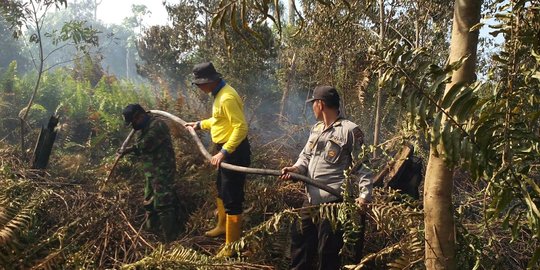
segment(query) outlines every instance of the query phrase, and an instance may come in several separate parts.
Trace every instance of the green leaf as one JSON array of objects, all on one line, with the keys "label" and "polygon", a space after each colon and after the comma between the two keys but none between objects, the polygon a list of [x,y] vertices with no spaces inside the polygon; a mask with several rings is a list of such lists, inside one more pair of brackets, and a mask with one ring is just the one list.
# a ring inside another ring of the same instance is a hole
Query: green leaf
[{"label": "green leaf", "polygon": [[478,23],[473,26],[469,29],[469,32],[473,32],[478,30],[484,26],[486,24],[482,22],[481,22],[479,23]]},{"label": "green leaf", "polygon": [[513,239],[517,238],[519,233],[521,214],[518,214],[518,216],[513,218],[514,222],[513,221],[511,231],[512,237]]},{"label": "green leaf", "polygon": [[224,14],[224,12],[220,12],[220,13],[215,14],[212,19],[211,22],[211,26],[213,27],[217,26],[218,22],[223,18]]},{"label": "green leaf", "polygon": [[378,87],[384,87],[389,79],[389,78],[393,77],[393,73],[394,73],[392,69],[387,69],[379,79],[378,82]]},{"label": "green leaf", "polygon": [[406,83],[407,81],[405,76],[401,76],[399,81],[400,87],[398,94],[398,98],[402,99],[401,98],[403,97],[403,93],[405,90],[407,85]]},{"label": "green leaf", "polygon": [[420,101],[420,103],[418,107],[418,114],[420,117],[420,121],[423,122],[426,120],[426,106],[428,102],[427,98],[423,97],[422,97]]},{"label": "green leaf", "polygon": [[537,62],[540,62],[540,54],[538,53],[533,49],[532,48],[531,53],[535,58]]},{"label": "green leaf", "polygon": [[460,150],[462,134],[461,135],[461,130],[457,129],[454,129],[452,132],[452,153],[453,153],[452,157],[455,163],[456,161],[456,163],[460,160],[461,154],[460,156],[461,151]]},{"label": "green leaf", "polygon": [[494,54],[492,57],[493,60],[502,64],[507,65],[508,63],[508,59],[506,59],[497,54]]},{"label": "green leaf", "polygon": [[442,133],[442,141],[443,147],[446,153],[446,156],[447,160],[451,159],[453,155],[453,151],[452,130],[452,126],[450,122],[448,121],[444,121],[444,125]]},{"label": "green leaf", "polygon": [[536,194],[538,196],[540,196],[540,187],[529,177],[525,175],[521,175],[521,176],[530,186]]},{"label": "green leaf", "polygon": [[540,258],[540,247],[536,247],[534,253],[529,262],[527,266],[527,269],[533,269],[537,263]]},{"label": "green leaf", "polygon": [[534,75],[532,75],[532,78],[539,80],[540,80],[540,71],[536,71]]},{"label": "green leaf", "polygon": [[490,28],[495,29],[501,29],[507,26],[506,24],[502,23],[498,24],[494,24],[489,26]]},{"label": "green leaf", "polygon": [[413,51],[410,50],[406,52],[401,56],[400,60],[401,62],[401,65],[405,66],[411,58],[413,55]]},{"label": "green leaf", "polygon": [[432,63],[428,61],[424,61],[419,64],[417,69],[416,69],[415,73],[418,72],[417,76],[414,77],[417,77],[422,76],[430,66],[431,64]]},{"label": "green leaf", "polygon": [[514,9],[518,11],[523,8],[524,8],[525,4],[528,1],[524,0],[518,0],[514,5]]},{"label": "green leaf", "polygon": [[469,55],[465,55],[456,61],[452,63],[451,63],[444,68],[445,72],[448,72],[458,70],[469,57]]},{"label": "green leaf", "polygon": [[391,77],[391,81],[390,88],[392,89],[396,89],[399,83],[399,77],[397,76],[393,76]]},{"label": "green leaf", "polygon": [[457,120],[460,122],[466,121],[464,120],[471,118],[472,114],[475,110],[478,99],[475,95],[472,98],[465,102],[465,103],[461,108],[460,107],[456,113]]},{"label": "green leaf", "polygon": [[414,126],[416,114],[415,109],[415,99],[418,97],[414,94],[412,94],[408,96],[407,101],[407,108],[409,112],[409,123],[413,126]]},{"label": "green leaf", "polygon": [[442,84],[445,84],[451,80],[451,76],[447,74],[441,74],[443,75],[438,76],[434,82],[429,89],[429,93],[435,93],[438,88],[441,87]]},{"label": "green leaf", "polygon": [[502,189],[502,193],[497,199],[497,203],[495,209],[495,213],[500,213],[503,209],[507,207],[507,206],[511,201],[513,199],[512,192],[510,189],[504,189],[503,191]]},{"label": "green leaf", "polygon": [[464,137],[461,139],[459,151],[460,149],[460,155],[466,160],[470,160],[472,155],[471,149],[470,146],[471,145],[468,139],[468,137]]},{"label": "green leaf", "polygon": [[494,17],[500,20],[508,19],[512,17],[512,14],[508,13],[498,13],[494,15]]},{"label": "green leaf", "polygon": [[489,32],[490,35],[494,37],[498,36],[500,34],[510,34],[510,29],[504,29],[502,30],[497,30]]},{"label": "green leaf", "polygon": [[[522,193],[525,201],[533,217],[535,217],[535,219],[540,219],[540,212],[536,204],[531,198],[529,193],[527,190],[527,188],[522,185]],[[537,231],[537,234],[540,233],[540,231]]]},{"label": "green leaf", "polygon": [[463,108],[467,102],[468,101],[472,98],[474,98],[472,89],[468,88],[466,88],[455,100],[450,107],[449,111],[448,111],[450,115],[455,116],[456,116],[457,111]]},{"label": "green leaf", "polygon": [[396,65],[398,60],[402,54],[404,49],[404,47],[399,44],[396,44],[394,47],[395,49],[392,54],[391,61],[392,64],[395,65]]},{"label": "green leaf", "polygon": [[464,87],[467,84],[464,82],[458,82],[451,86],[451,87],[444,96],[441,105],[441,107],[445,109],[449,107],[452,103],[454,100],[454,99],[461,91]]}]

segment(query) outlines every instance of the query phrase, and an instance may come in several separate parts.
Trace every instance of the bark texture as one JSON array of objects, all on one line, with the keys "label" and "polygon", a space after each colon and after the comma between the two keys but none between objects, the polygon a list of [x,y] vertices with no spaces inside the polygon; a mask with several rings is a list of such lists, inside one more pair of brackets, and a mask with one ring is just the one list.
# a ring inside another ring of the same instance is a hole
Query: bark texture
[{"label": "bark texture", "polygon": [[[455,250],[455,228],[453,216],[452,196],[453,184],[453,169],[449,168],[440,154],[443,148],[440,141],[436,148],[431,148],[426,174],[424,190],[425,232],[425,261],[426,269],[456,269]],[[446,85],[446,92],[457,82],[466,82],[470,83],[475,80],[476,54],[478,39],[478,31],[470,32],[470,28],[479,22],[482,0],[456,0],[454,6],[454,15],[450,51],[450,63],[457,61],[464,56],[469,56],[463,66],[452,74],[452,82]]]}]

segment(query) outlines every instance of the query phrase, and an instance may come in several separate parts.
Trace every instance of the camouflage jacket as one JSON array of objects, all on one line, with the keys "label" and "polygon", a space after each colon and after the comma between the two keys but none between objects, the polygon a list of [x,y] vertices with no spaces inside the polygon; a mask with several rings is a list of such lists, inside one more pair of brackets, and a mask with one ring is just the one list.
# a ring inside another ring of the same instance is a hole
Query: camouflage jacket
[{"label": "camouflage jacket", "polygon": [[159,171],[159,174],[153,174],[163,177],[172,177],[176,169],[175,155],[170,134],[169,129],[166,123],[154,115],[150,114],[150,119],[146,125],[138,134],[133,149],[136,155],[139,156],[143,164],[143,168],[146,172],[150,171],[154,172]]}]

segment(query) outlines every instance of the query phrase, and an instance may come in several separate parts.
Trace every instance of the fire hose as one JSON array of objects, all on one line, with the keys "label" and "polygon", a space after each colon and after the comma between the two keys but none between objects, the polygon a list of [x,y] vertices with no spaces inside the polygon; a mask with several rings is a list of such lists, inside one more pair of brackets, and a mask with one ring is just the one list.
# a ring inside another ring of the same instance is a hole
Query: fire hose
[{"label": "fire hose", "polygon": [[[164,111],[158,110],[150,110],[151,113],[165,117],[171,120],[180,125],[188,130],[188,131],[195,141],[200,151],[205,158],[210,161],[212,157],[210,153],[208,152],[193,128],[187,128],[185,127],[186,121],[174,115]],[[250,174],[265,175],[281,176],[282,174],[280,170],[276,170],[256,168],[247,167],[230,164],[225,162],[221,162],[220,167],[234,171]],[[305,183],[305,184],[313,186],[325,191],[335,196],[340,199],[343,199],[341,192],[335,189],[318,182],[306,176],[299,174],[290,172],[288,173],[294,180],[299,180]],[[122,146],[124,149],[133,132],[132,131]]]}]

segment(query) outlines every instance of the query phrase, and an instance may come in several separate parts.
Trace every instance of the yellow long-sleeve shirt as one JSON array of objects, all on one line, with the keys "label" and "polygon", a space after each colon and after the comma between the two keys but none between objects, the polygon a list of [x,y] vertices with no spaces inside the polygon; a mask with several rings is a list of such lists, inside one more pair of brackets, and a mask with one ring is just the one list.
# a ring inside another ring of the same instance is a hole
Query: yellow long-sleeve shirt
[{"label": "yellow long-sleeve shirt", "polygon": [[241,142],[247,137],[248,127],[243,110],[243,102],[236,90],[226,83],[219,91],[214,98],[212,110],[212,117],[201,121],[200,124],[202,129],[206,130],[210,130],[212,141],[219,144],[224,144],[222,148],[229,153],[233,153]]}]

